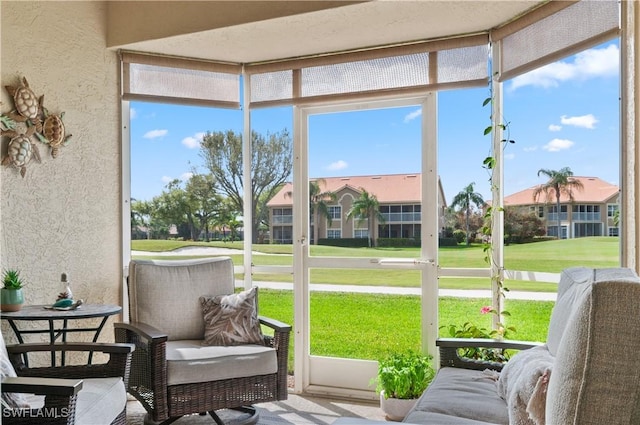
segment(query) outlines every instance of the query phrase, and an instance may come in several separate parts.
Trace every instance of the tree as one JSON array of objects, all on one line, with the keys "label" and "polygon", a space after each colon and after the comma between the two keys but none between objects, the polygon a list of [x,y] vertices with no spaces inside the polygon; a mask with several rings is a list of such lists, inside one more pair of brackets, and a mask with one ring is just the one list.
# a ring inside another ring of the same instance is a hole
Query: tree
[{"label": "tree", "polygon": [[536,236],[541,236],[545,235],[546,231],[543,221],[534,213],[523,213],[514,207],[506,207],[504,210],[504,235],[507,243],[514,242],[526,242],[530,241]]},{"label": "tree", "polygon": [[192,239],[197,239],[202,230],[205,229],[205,240],[209,243],[209,223],[218,211],[221,204],[221,196],[217,194],[215,182],[211,174],[193,174],[191,178],[187,181],[185,188],[187,209],[186,214],[194,216],[190,222]]},{"label": "tree", "polygon": [[[266,203],[272,198],[283,183],[290,177],[293,165],[292,152],[292,139],[285,128],[281,133],[261,135],[254,131],[251,135],[252,156],[251,161],[251,199],[253,242],[257,242],[259,227],[265,216]],[[243,175],[242,152],[242,136],[230,129],[225,132],[207,132],[203,138],[200,150],[200,155],[216,181],[221,192],[228,196],[235,207],[239,211],[243,211],[243,185],[245,180]]]},{"label": "tree", "polygon": [[368,247],[376,246],[373,240],[373,236],[375,227],[375,221],[376,219],[382,223],[386,220],[379,210],[379,202],[376,196],[367,192],[364,188],[360,187],[361,193],[360,197],[354,200],[353,204],[346,215],[347,219],[355,218],[360,221],[368,220]]},{"label": "tree", "polygon": [[180,186],[184,183],[177,178],[167,184],[166,189],[161,195],[153,198],[153,203],[157,216],[165,221],[176,225],[179,230],[183,230],[187,233],[180,232],[182,236],[196,241],[204,229],[208,227],[209,222],[217,212],[221,202],[221,198],[216,189],[213,176],[209,175],[194,174],[186,183],[184,189]]},{"label": "tree", "polygon": [[[324,217],[330,226],[332,222],[332,218],[329,212],[330,203],[336,203],[337,196],[334,192],[328,191],[322,191],[321,186],[326,185],[326,181],[323,179],[318,179],[314,181],[309,181],[309,209],[314,229],[313,244],[317,244],[319,236],[319,226],[320,218]],[[290,191],[284,194],[287,198],[293,196]]]},{"label": "tree", "polygon": [[469,220],[470,218],[472,207],[475,203],[475,207],[482,208],[485,202],[481,194],[474,191],[475,182],[472,182],[454,197],[450,205],[453,208],[460,207],[460,210],[465,212],[466,224],[466,245],[469,246],[470,242]]},{"label": "tree", "polygon": [[151,206],[149,202],[145,201],[141,201],[131,197],[130,209],[131,219],[131,234],[133,239],[139,239],[141,235],[141,227],[145,227],[147,231],[147,239],[150,239],[150,233],[149,224],[151,217]]},{"label": "tree", "polygon": [[573,194],[573,190],[583,190],[583,184],[579,180],[572,178],[573,174],[569,167],[565,167],[558,171],[546,169],[539,169],[538,176],[542,174],[549,178],[548,183],[538,186],[533,193],[533,199],[536,203],[539,197],[544,194],[548,203],[554,196],[556,201],[557,223],[557,238],[561,239],[561,213],[560,215],[561,206],[560,199],[563,194],[567,196],[572,203],[574,199]]},{"label": "tree", "polygon": [[[238,219],[242,212],[236,210],[236,208],[228,198],[224,198],[221,202],[219,209],[213,220],[213,224],[218,230],[222,229],[222,240],[226,242],[228,240],[232,241],[238,239],[237,233],[239,228],[242,224]],[[231,233],[228,237],[227,230]]]}]

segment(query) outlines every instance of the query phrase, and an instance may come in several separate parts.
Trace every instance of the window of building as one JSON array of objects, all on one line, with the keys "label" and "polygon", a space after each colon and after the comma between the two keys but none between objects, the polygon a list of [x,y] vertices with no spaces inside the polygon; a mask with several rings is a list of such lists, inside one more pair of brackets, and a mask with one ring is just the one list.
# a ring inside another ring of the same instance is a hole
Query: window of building
[{"label": "window of building", "polygon": [[273,242],[281,244],[291,244],[293,239],[292,226],[273,226],[272,230],[273,234]]},{"label": "window of building", "polygon": [[337,229],[328,229],[327,232],[327,238],[330,239],[340,239],[341,237],[341,230]]},{"label": "window of building", "polygon": [[[547,229],[547,236],[553,237],[557,237],[558,235],[558,227],[556,226],[548,226]],[[567,226],[561,226],[561,239],[567,239]]]},{"label": "window of building", "polygon": [[575,231],[574,232],[574,237],[579,238],[577,237],[598,236],[602,236],[602,223],[575,223],[574,226]]},{"label": "window of building", "polygon": [[[548,206],[547,209],[547,220],[552,221],[558,221],[557,206],[555,205],[552,206]],[[566,205],[561,205],[560,208],[560,220],[567,220],[568,218],[568,206]]]},{"label": "window of building", "polygon": [[340,206],[329,206],[328,209],[328,213],[329,217],[333,220],[337,220],[341,219],[341,211],[342,207]]},{"label": "window of building", "polygon": [[618,237],[619,235],[619,228],[617,227],[609,227],[608,230],[608,236],[613,237]]},{"label": "window of building", "polygon": [[614,218],[616,214],[616,213],[619,209],[619,205],[615,204],[608,204],[607,207],[607,217],[612,218]]},{"label": "window of building", "polygon": [[583,204],[573,205],[572,212],[572,216],[573,220],[580,221],[600,221],[600,205]]},{"label": "window of building", "polygon": [[368,238],[369,236],[369,234],[368,229],[355,229],[354,232],[354,238]]},{"label": "window of building", "polygon": [[276,225],[293,224],[293,216],[291,208],[273,208],[273,224]]}]

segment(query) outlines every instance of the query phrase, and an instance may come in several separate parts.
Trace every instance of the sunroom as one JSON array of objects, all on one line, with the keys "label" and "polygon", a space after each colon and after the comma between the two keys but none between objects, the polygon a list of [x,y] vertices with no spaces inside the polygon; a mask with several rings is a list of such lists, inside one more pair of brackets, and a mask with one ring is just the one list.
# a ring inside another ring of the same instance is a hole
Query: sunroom
[{"label": "sunroom", "polygon": [[[236,272],[244,274],[244,287],[250,287],[261,273],[279,273],[293,277],[295,339],[294,392],[374,398],[370,381],[376,370],[376,361],[314,355],[311,293],[313,271],[322,270],[330,274],[356,270],[371,274],[383,269],[412,274],[420,289],[420,311],[415,311],[424,351],[436,355],[435,340],[438,334],[438,281],[447,278],[485,279],[496,311],[502,308],[505,296],[497,282],[503,279],[557,281],[558,276],[526,270],[505,270],[503,244],[492,244],[490,266],[474,268],[442,267],[438,255],[439,226],[437,203],[439,170],[438,137],[439,94],[452,91],[484,87],[490,100],[484,115],[502,117],[504,83],[522,74],[613,39],[620,40],[620,92],[619,161],[621,196],[620,265],[640,270],[640,220],[637,210],[640,177],[638,169],[638,7],[634,2],[582,1],[458,2],[418,1],[322,2],[3,2],[0,7],[2,22],[2,82],[7,86],[26,76],[32,88],[65,111],[65,124],[74,137],[55,159],[43,155],[42,164],[32,163],[23,179],[6,166],[0,175],[1,203],[2,266],[23,269],[30,282],[27,303],[45,305],[56,292],[60,273],[68,271],[87,300],[124,306],[123,320],[127,320],[126,276],[131,253],[130,227],[131,175],[130,135],[132,102],[153,102],[240,110],[244,140],[249,141],[253,123],[269,108],[286,108],[293,138],[293,262],[283,267],[254,265],[252,250],[253,228],[245,226],[243,264],[236,264]],[[419,160],[422,200],[419,256],[350,258],[310,255],[309,196],[309,160],[322,146],[311,144],[309,135],[323,123],[321,117],[395,108],[420,109],[419,146],[411,153]],[[504,192],[504,124],[498,117],[483,124],[492,128],[484,143],[494,159],[491,172],[493,211],[499,211]],[[503,217],[494,213],[491,240],[503,241]],[[253,210],[245,202],[244,221],[251,224]],[[3,113],[13,101],[2,91]],[[251,162],[244,161],[244,175],[252,175]],[[250,143],[244,143],[245,158],[251,158]],[[244,185],[245,199],[252,197],[251,187]]]}]

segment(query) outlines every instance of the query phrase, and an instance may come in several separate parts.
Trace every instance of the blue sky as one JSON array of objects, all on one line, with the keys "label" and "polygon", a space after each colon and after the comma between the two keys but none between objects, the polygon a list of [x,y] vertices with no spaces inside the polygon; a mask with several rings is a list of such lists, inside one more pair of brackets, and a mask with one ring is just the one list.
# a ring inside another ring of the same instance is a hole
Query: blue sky
[{"label": "blue sky", "polygon": [[[619,184],[619,49],[617,39],[510,80],[504,84],[504,122],[509,124],[509,138],[517,141],[505,149],[505,195],[545,182],[536,172],[541,168],[557,170],[569,166],[576,176],[594,176],[614,184]],[[420,172],[420,107],[413,107],[311,116],[309,126],[310,177],[323,177]],[[167,182],[175,178],[187,180],[194,166],[198,172],[206,172],[199,154],[199,141],[205,131],[242,130],[242,111],[131,102],[131,192],[134,199],[149,200],[161,193]],[[488,87],[473,89],[443,91],[438,94],[438,166],[447,201],[471,182],[486,200],[491,198],[487,172],[482,167],[482,161],[489,153],[490,137],[482,134],[489,121],[490,109],[481,105],[489,95]],[[251,120],[252,128],[261,133],[292,129],[291,107],[254,110]]]}]

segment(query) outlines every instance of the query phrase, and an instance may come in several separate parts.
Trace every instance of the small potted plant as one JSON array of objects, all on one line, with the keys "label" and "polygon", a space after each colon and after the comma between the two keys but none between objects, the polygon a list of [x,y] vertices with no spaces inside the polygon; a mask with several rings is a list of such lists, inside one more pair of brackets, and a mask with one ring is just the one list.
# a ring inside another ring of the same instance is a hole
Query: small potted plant
[{"label": "small potted plant", "polygon": [[378,373],[376,378],[377,390],[380,394],[381,407],[390,421],[402,421],[406,415],[431,382],[435,375],[435,371],[432,364],[432,356],[410,351],[409,352],[393,354],[379,362]]},{"label": "small potted plant", "polygon": [[3,273],[3,286],[0,290],[1,302],[0,310],[4,312],[11,312],[20,310],[24,301],[24,297],[22,291],[23,283],[19,270],[9,269],[5,269]]}]

